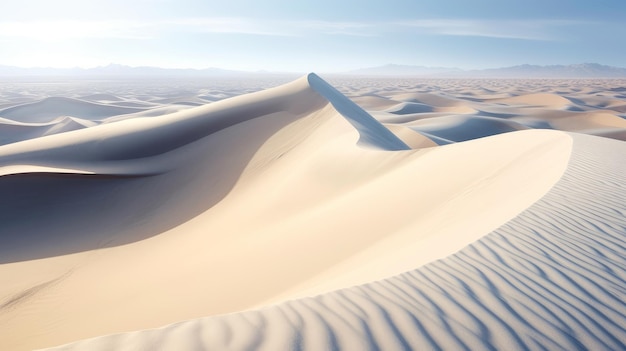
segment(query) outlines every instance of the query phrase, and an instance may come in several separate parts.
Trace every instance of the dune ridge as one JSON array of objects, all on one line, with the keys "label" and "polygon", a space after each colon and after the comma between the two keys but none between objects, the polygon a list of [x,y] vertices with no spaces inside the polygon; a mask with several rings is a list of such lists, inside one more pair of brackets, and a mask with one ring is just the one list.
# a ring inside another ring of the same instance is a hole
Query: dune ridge
[{"label": "dune ridge", "polygon": [[[135,159],[144,159],[169,152],[216,132],[247,120],[263,115],[269,115],[276,112],[283,112],[297,114],[320,103],[321,99],[294,98],[294,101],[301,101],[306,103],[280,105],[268,97],[273,96],[271,91],[257,93],[257,97],[251,96],[244,96],[229,102],[212,104],[162,116],[157,118],[128,119],[83,130],[68,136],[67,134],[44,138],[25,143],[8,145],[0,151],[3,163],[16,162],[20,159],[36,160],[43,158],[45,162],[78,164],[82,162],[87,167],[98,167],[99,162],[111,162]],[[295,82],[283,89],[283,93],[292,89],[296,92],[287,95],[305,94],[302,83]],[[107,167],[111,170],[115,168],[106,166],[93,172],[107,174]],[[125,172],[117,169],[111,173]],[[68,152],[68,147],[74,151]]]},{"label": "dune ridge", "polygon": [[359,131],[360,136],[359,143],[366,145],[373,146],[387,150],[406,150],[410,149],[407,145],[361,108],[343,95],[331,85],[327,83],[318,76],[310,73],[307,77],[308,82],[315,91],[327,99],[334,107],[342,115]]},{"label": "dune ridge", "polygon": [[[260,116],[283,113],[301,114],[322,101],[317,97],[304,96],[310,88],[308,84],[312,84],[313,89],[340,110],[361,135],[360,142],[371,146],[396,150],[409,148],[381,124],[314,74],[282,87],[279,98],[282,102],[277,104],[274,91],[276,88],[231,100],[198,107],[167,115],[157,119],[139,119],[123,120],[113,124],[102,125],[97,128],[86,130],[69,138],[64,135],[58,138],[50,138],[16,146],[9,145],[1,155],[3,162],[13,162],[18,158],[37,158],[36,154],[45,154],[46,162],[53,162],[55,151],[61,149],[62,157],[67,158],[70,154],[73,159],[64,161],[75,163],[83,160],[92,163],[96,161],[113,161],[143,158],[165,153],[234,125]],[[73,119],[65,118],[51,128],[65,127],[65,132],[76,128],[66,122],[77,122]],[[68,153],[64,150],[68,148],[80,149],[79,153]],[[19,156],[11,156],[12,149],[16,150]],[[97,141],[97,148],[91,147]],[[10,116],[5,110],[0,112]],[[101,169],[98,173],[107,173]]]},{"label": "dune ridge", "polygon": [[47,122],[60,116],[70,116],[96,120],[116,115],[131,113],[140,111],[139,109],[133,108],[102,104],[85,101],[72,98],[60,97],[49,97],[37,102],[27,103],[21,105],[15,106],[0,110],[0,116],[22,122],[36,123]]}]

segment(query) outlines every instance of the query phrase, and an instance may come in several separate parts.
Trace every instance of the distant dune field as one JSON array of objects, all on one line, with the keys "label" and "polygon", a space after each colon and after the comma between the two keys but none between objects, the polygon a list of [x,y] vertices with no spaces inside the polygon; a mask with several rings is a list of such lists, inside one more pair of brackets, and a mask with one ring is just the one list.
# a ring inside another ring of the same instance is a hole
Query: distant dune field
[{"label": "distant dune field", "polygon": [[626,350],[626,94],[626,80],[490,79],[428,79],[321,77],[311,74],[298,78],[277,77],[251,80],[179,80],[7,82],[0,89],[0,349],[5,350],[340,350]]}]

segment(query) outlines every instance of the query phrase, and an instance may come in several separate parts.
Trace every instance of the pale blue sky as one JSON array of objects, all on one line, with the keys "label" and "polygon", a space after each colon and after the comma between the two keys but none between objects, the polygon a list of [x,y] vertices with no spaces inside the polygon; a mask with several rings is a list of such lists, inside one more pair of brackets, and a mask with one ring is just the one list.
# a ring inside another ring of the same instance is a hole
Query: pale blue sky
[{"label": "pale blue sky", "polygon": [[567,1],[563,0],[526,0],[522,1],[490,0],[389,0],[385,1],[319,0],[314,1],[250,0],[21,0],[3,3],[0,13],[0,64],[28,67],[90,67],[112,63],[168,67],[202,68],[211,67],[246,70],[305,71],[333,72],[392,63],[467,68],[499,67],[520,64],[565,64],[591,62],[626,67],[626,0]]}]

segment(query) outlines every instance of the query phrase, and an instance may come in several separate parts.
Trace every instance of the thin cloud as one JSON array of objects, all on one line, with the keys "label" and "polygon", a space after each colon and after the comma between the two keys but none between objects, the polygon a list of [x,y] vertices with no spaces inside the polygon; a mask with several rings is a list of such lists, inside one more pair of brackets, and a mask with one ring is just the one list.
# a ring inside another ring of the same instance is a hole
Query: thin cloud
[{"label": "thin cloud", "polygon": [[142,39],[148,39],[155,38],[164,33],[181,32],[225,34],[237,34],[267,36],[297,37],[315,34],[352,36],[373,36],[374,25],[369,23],[321,21],[309,20],[302,21],[286,20],[266,20],[238,17],[199,17],[174,19],[133,21],[129,20],[90,21],[82,20],[30,21],[16,21],[0,22],[0,38],[23,38],[47,41],[52,41],[91,38]]},{"label": "thin cloud", "polygon": [[518,39],[525,40],[548,41],[557,40],[550,32],[551,30],[559,27],[582,24],[581,22],[565,20],[481,20],[459,19],[427,19],[425,20],[418,20],[395,22],[396,26],[416,29],[428,34],[454,36],[468,36],[492,38]]},{"label": "thin cloud", "polygon": [[45,41],[54,41],[72,39],[97,38],[146,39],[145,34],[142,34],[142,28],[146,26],[139,22],[121,20],[103,21],[62,20],[64,21],[18,21],[0,22],[0,37],[6,37],[35,39]]},{"label": "thin cloud", "polygon": [[235,17],[218,17],[214,18],[208,17],[201,17],[199,18],[190,18],[174,19],[152,22],[153,26],[158,29],[168,31],[172,30],[177,31],[184,31],[204,33],[219,33],[244,34],[266,36],[293,36],[288,30],[282,30],[277,25],[267,21],[261,21],[254,19]]},{"label": "thin cloud", "polygon": [[312,33],[332,35],[359,36],[376,36],[375,32],[377,26],[375,23],[365,22],[355,22],[339,21],[335,22],[331,21],[324,21],[308,20],[306,21],[292,21],[285,23],[290,27],[299,29],[302,33]]},{"label": "thin cloud", "polygon": [[288,35],[288,31],[281,32],[268,24],[242,18],[187,18],[185,19],[148,20],[139,21],[123,20],[94,21],[80,20],[34,21],[16,21],[0,22],[0,38],[23,38],[47,41],[53,41],[92,38],[134,39],[138,40],[155,38],[164,33],[171,32],[222,33],[231,33],[257,35],[266,35],[279,36]]},{"label": "thin cloud", "polygon": [[88,38],[110,38],[138,40],[156,38],[165,33],[187,32],[192,33],[236,34],[266,36],[301,37],[316,35],[362,36],[373,37],[387,34],[412,32],[416,34],[456,36],[465,36],[533,40],[557,40],[550,32],[559,27],[582,24],[581,22],[558,20],[510,20],[432,19],[423,19],[404,21],[376,22],[304,20],[273,20],[238,17],[198,17],[192,18],[150,20],[133,21],[127,20],[88,21],[80,20],[0,22],[0,38],[17,37],[48,41]]},{"label": "thin cloud", "polygon": [[267,20],[233,17],[231,18],[191,18],[163,21],[158,25],[169,26],[174,30],[213,33],[228,33],[258,35],[269,36],[306,36],[312,34],[328,34],[352,36],[371,36],[365,30],[373,27],[372,24],[355,22],[341,22],[310,20],[294,21],[296,20]]},{"label": "thin cloud", "polygon": [[21,38],[45,41],[54,41],[91,38],[100,39],[104,38],[125,39],[133,39],[137,40],[154,38],[164,33],[173,32],[180,32],[238,34],[270,36],[293,36],[295,32],[288,27],[241,18],[187,18],[185,19],[176,19],[145,21],[114,20],[108,21],[90,21],[72,20],[50,21],[18,21],[0,22],[0,37],[7,38]]}]

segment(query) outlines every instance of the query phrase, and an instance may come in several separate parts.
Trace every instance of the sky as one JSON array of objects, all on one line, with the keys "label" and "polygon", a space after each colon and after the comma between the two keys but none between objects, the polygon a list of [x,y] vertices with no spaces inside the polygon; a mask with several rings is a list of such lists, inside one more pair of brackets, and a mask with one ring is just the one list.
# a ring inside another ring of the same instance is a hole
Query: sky
[{"label": "sky", "polygon": [[154,66],[170,68],[218,68],[253,71],[259,70],[301,72],[337,72],[392,63],[396,64],[471,69],[503,67],[524,64],[552,65],[592,62],[626,68],[626,0],[597,0],[589,1],[567,0],[435,0],[431,1],[411,0],[314,0],[247,0],[21,0],[3,2],[0,14],[0,64],[24,67],[95,67],[113,63],[134,66]]}]

